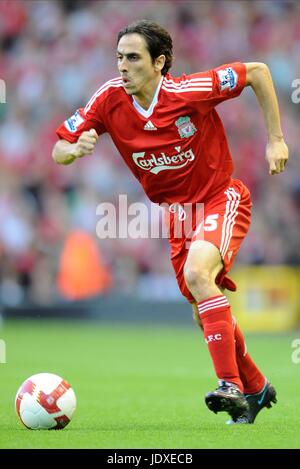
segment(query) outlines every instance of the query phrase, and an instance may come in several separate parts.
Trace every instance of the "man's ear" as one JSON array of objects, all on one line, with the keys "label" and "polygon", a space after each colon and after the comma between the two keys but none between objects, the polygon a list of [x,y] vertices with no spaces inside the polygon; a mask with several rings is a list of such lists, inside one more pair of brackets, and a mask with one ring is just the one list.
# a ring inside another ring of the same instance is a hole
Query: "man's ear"
[{"label": "man's ear", "polygon": [[163,68],[165,64],[166,59],[165,55],[161,54],[163,55],[161,55],[155,59],[155,63],[154,64],[155,68],[157,71],[161,71]]}]

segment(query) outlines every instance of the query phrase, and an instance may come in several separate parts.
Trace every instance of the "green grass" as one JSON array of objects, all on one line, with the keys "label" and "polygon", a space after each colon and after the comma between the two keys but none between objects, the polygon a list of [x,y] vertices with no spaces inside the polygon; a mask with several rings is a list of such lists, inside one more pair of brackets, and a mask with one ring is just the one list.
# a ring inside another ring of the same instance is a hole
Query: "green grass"
[{"label": "green grass", "polygon": [[[0,415],[0,448],[299,448],[300,366],[291,362],[291,341],[300,336],[299,332],[283,336],[248,336],[247,341],[249,351],[277,388],[278,404],[270,410],[264,408],[254,425],[225,426],[227,416],[223,413],[215,415],[206,408],[203,397],[205,393],[217,386],[205,343],[197,329],[165,327],[106,325],[99,323],[65,322],[48,322],[42,321],[7,322],[0,332],[0,338],[5,339],[7,351],[7,364],[0,364],[1,388]],[[14,411],[14,398],[19,385],[30,375],[44,371],[59,374],[71,383],[77,395],[78,406],[70,425],[61,431],[31,431],[22,426]]]}]

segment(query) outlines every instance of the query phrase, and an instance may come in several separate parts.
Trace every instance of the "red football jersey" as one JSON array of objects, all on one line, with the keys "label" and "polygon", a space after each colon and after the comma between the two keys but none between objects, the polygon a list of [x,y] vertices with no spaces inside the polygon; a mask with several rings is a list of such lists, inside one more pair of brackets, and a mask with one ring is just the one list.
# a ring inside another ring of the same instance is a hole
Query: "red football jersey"
[{"label": "red football jersey", "polygon": [[181,204],[188,203],[204,202],[229,185],[233,168],[231,156],[222,122],[215,109],[216,105],[225,100],[238,96],[245,86],[246,68],[243,63],[231,63],[208,71],[175,78],[168,74],[162,78],[149,109],[144,111],[124,90],[121,78],[112,79],[103,85],[92,97],[85,108],[80,109],[57,129],[57,136],[70,142],[76,142],[82,132],[94,128],[99,135],[108,132],[129,168],[142,185],[147,195],[153,202],[171,204],[176,202]]}]

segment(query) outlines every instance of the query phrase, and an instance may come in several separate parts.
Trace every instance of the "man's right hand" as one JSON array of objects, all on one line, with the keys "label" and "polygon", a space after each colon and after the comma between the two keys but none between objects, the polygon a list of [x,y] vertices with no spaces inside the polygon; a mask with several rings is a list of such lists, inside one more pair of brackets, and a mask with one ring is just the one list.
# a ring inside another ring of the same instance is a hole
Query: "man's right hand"
[{"label": "man's right hand", "polygon": [[74,145],[72,152],[72,156],[76,158],[80,158],[84,156],[90,155],[94,152],[95,146],[99,137],[95,129],[91,129],[88,131],[84,131],[81,135],[78,140]]}]

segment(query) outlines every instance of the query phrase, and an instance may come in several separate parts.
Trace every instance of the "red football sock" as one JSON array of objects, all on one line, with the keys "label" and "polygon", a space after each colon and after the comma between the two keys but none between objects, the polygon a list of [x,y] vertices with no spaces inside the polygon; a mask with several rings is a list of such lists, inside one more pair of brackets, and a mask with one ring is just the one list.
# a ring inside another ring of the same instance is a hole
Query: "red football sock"
[{"label": "red football sock", "polygon": [[234,333],[236,349],[236,356],[239,374],[244,386],[244,393],[247,394],[257,393],[261,391],[265,384],[266,378],[262,374],[253,361],[247,351],[246,345],[244,339],[244,337],[235,320],[234,321]]},{"label": "red football sock", "polygon": [[236,346],[234,338],[234,331],[229,303],[227,299],[224,295],[219,295],[204,300],[198,303],[198,311],[202,322],[205,340],[208,345],[209,352],[213,362],[216,374],[218,378],[234,384],[243,392],[243,385],[239,375],[239,371],[236,358]]}]

